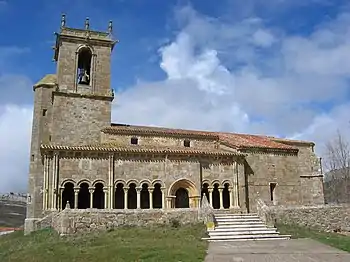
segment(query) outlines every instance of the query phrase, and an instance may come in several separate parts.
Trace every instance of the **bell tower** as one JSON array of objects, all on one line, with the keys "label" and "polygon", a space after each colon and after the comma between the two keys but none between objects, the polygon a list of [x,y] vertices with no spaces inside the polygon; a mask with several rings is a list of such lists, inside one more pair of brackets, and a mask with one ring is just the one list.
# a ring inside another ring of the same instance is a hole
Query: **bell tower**
[{"label": "bell tower", "polygon": [[113,91],[110,86],[111,80],[111,54],[114,47],[118,40],[113,40],[112,33],[112,21],[109,21],[106,32],[97,31],[91,30],[89,18],[86,18],[84,28],[81,29],[66,27],[66,16],[62,14],[60,30],[59,33],[55,33],[56,37],[56,43],[54,47],[54,60],[57,64],[57,88],[53,93],[52,142],[62,144],[85,144],[98,143],[100,139],[100,130],[104,127],[109,126],[111,121],[111,103],[114,97]]},{"label": "bell tower", "polygon": [[55,33],[56,37],[56,43],[54,47],[54,59],[57,63],[57,82],[60,90],[68,92],[91,94],[102,94],[106,95],[110,94],[110,73],[111,53],[115,45],[118,41],[112,40],[112,21],[109,22],[107,32],[103,32],[91,30],[89,18],[85,19],[85,27],[82,29],[71,28],[66,26],[66,16],[62,15],[60,33]]}]

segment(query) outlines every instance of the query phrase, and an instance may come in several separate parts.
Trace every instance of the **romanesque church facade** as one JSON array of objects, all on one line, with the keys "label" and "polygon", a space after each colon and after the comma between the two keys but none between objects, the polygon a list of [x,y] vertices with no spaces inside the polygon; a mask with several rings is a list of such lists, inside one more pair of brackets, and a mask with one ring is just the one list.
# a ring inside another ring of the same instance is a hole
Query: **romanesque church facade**
[{"label": "romanesque church facade", "polygon": [[54,59],[57,65],[56,74],[47,75],[34,86],[34,109],[31,144],[29,186],[27,204],[26,231],[35,230],[35,223],[50,212],[64,210],[69,203],[70,209],[155,209],[198,208],[204,195],[214,209],[243,213],[255,211],[257,197],[276,205],[311,204],[323,203],[323,186],[319,160],[314,152],[313,142],[289,140],[266,136],[163,128],[111,123],[111,109],[114,96],[110,82],[110,74],[111,54],[117,42],[112,37],[112,25],[110,21],[107,33],[91,30],[87,19],[84,29],[68,28],[63,15],[59,33],[56,33],[56,44],[54,48]]}]

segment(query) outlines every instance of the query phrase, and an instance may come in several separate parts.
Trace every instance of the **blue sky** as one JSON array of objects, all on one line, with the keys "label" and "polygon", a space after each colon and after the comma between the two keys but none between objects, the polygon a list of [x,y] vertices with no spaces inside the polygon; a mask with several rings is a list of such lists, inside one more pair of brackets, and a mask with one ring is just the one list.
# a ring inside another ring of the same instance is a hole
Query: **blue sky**
[{"label": "blue sky", "polygon": [[[55,64],[52,60],[53,52],[54,32],[59,30],[61,13],[66,13],[68,27],[83,27],[86,16],[90,18],[90,28],[106,31],[109,19],[113,20],[114,36],[121,41],[114,49],[112,63],[112,87],[117,91],[113,111],[113,121],[133,124],[156,125],[184,128],[267,134],[317,141],[319,155],[323,153],[322,145],[332,138],[338,128],[349,139],[350,85],[350,7],[346,0],[225,0],[221,1],[207,0],[118,0],[113,1],[71,0],[52,1],[44,0],[23,1],[19,0],[0,0],[0,25],[2,34],[0,40],[0,87],[2,91],[0,98],[0,145],[6,149],[0,156],[0,164],[4,167],[0,176],[5,182],[0,185],[0,191],[25,190],[28,167],[28,156],[33,96],[32,85],[47,73],[55,73]],[[14,161],[21,164],[13,166]]]}]

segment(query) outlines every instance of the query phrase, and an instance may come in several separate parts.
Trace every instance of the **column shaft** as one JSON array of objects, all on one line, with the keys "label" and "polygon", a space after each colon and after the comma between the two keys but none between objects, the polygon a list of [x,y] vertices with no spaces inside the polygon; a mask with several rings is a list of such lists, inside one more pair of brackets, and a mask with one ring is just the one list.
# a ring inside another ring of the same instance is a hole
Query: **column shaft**
[{"label": "column shaft", "polygon": [[223,189],[221,188],[217,189],[219,190],[220,200],[220,209],[223,209]]},{"label": "column shaft", "polygon": [[148,208],[153,209],[153,192],[154,188],[149,188],[149,201],[150,207]]},{"label": "column shaft", "polygon": [[141,188],[136,188],[137,196],[137,209],[140,209],[141,197]]},{"label": "column shaft", "polygon": [[128,189],[126,188],[124,188],[124,209],[128,209]]}]

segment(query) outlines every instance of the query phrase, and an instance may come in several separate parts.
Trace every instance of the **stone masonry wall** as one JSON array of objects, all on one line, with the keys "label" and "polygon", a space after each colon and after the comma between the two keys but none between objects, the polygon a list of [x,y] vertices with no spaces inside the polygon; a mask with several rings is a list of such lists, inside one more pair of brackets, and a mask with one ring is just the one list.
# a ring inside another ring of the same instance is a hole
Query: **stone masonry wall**
[{"label": "stone masonry wall", "polygon": [[247,163],[245,167],[245,172],[247,177],[249,201],[249,207],[251,212],[255,212],[256,208],[256,200],[259,196],[263,200],[272,204],[270,194],[270,183],[277,183],[274,199],[275,204],[300,204],[300,179],[298,169],[298,157],[294,155],[284,155],[256,153],[252,153],[246,157]]},{"label": "stone masonry wall", "polygon": [[269,214],[269,218],[274,223],[281,223],[293,225],[294,224],[307,227],[312,228],[323,230],[329,232],[350,231],[350,205],[317,205],[315,206],[308,206],[286,207],[271,207],[267,210]]},{"label": "stone masonry wall", "polygon": [[247,176],[249,200],[249,206],[251,211],[256,211],[256,201],[258,197],[271,204],[270,187],[269,183],[277,183],[273,201],[275,205],[291,205],[324,204],[323,185],[323,179],[319,169],[319,164],[318,159],[313,150],[312,146],[308,145],[298,145],[299,150],[298,155],[294,155],[267,153],[251,153],[246,157],[247,163],[245,170]]},{"label": "stone masonry wall", "polygon": [[61,186],[64,181],[69,180],[73,180],[76,184],[83,180],[87,181],[91,187],[94,181],[102,181],[105,186],[107,186],[108,180],[109,164],[109,160],[105,158],[98,158],[94,159],[90,158],[80,158],[61,158],[59,162],[59,181],[58,185]]},{"label": "stone masonry wall", "polygon": [[184,224],[190,224],[199,222],[198,209],[184,209],[162,210],[91,210],[81,210],[65,209],[52,219],[52,227],[62,235],[80,233],[88,233],[96,231],[103,231],[122,226],[140,226],[144,227],[156,225],[163,225],[175,223]]},{"label": "stone masonry wall", "polygon": [[[129,146],[132,137],[138,137],[138,145],[143,146],[149,146],[153,148],[156,147],[174,147],[187,149],[184,146],[184,141],[186,137],[181,138],[175,137],[156,136],[134,135],[119,135],[113,134],[101,133],[101,139],[102,143],[115,143],[120,145],[124,145]],[[216,149],[218,143],[214,140],[194,139],[190,139],[190,148],[194,148],[204,150]]]},{"label": "stone masonry wall", "polygon": [[100,130],[110,125],[111,111],[111,102],[109,101],[86,98],[78,97],[71,97],[63,95],[55,95],[54,99],[53,110],[52,143],[69,145],[94,144],[100,143]]}]

